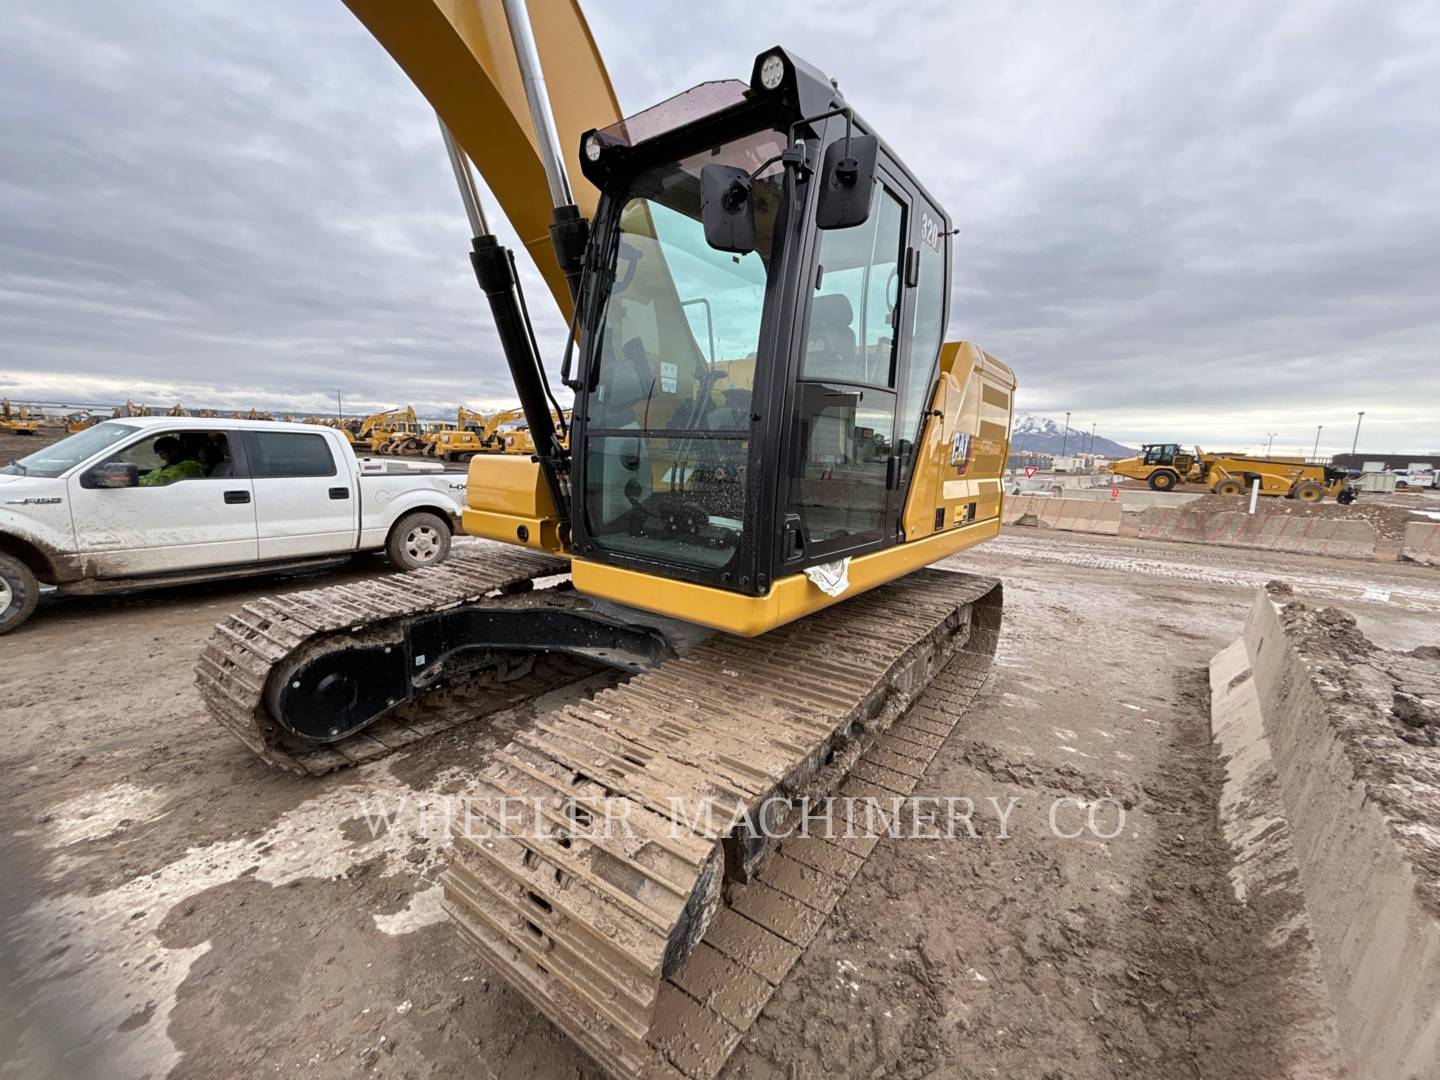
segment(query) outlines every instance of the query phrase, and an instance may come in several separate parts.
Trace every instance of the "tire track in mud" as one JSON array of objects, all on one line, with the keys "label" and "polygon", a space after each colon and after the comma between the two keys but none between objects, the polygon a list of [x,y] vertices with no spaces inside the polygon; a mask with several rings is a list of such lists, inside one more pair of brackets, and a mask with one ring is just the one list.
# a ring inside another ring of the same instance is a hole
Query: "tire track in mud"
[{"label": "tire track in mud", "polygon": [[1022,560],[1193,582],[1201,584],[1252,589],[1279,577],[1303,594],[1332,601],[1386,603],[1409,611],[1440,614],[1440,574],[1434,585],[1411,579],[1382,564],[1373,564],[1364,574],[1317,563],[1214,555],[1210,549],[1194,553],[1166,552],[1121,542],[1101,544],[1069,541],[1047,536],[1033,540],[1004,534],[991,541],[985,553]]}]

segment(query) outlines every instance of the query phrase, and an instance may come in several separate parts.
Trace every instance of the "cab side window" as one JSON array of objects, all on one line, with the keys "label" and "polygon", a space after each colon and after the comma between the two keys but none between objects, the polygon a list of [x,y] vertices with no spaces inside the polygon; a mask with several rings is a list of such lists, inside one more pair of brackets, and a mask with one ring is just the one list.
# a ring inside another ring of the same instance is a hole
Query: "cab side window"
[{"label": "cab side window", "polygon": [[902,204],[881,184],[876,184],[869,218],[864,225],[822,233],[819,257],[821,279],[812,303],[801,378],[833,380],[883,387],[894,387],[896,318],[901,289],[901,261],[904,248],[902,228],[904,210]]},{"label": "cab side window", "polygon": [[946,270],[944,239],[939,212],[927,203],[921,203],[918,255],[918,282],[914,297],[914,312],[908,371],[901,389],[899,425],[897,429],[897,444],[902,463],[907,471],[912,462],[915,441],[919,434],[922,412],[930,406],[938,372],[938,357],[945,330]]}]

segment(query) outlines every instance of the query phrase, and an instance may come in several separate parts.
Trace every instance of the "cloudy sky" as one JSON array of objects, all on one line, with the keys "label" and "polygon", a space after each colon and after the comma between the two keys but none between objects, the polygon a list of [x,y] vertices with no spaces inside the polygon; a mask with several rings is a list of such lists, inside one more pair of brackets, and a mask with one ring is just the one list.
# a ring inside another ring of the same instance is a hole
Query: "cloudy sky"
[{"label": "cloudy sky", "polygon": [[[1432,2],[1157,3],[858,2],[587,0],[585,9],[625,110],[632,112],[703,79],[747,76],[755,53],[781,42],[827,71],[949,209],[959,228],[950,335],[974,339],[1018,370],[1021,412],[1060,417],[1123,441],[1164,438],[1256,449],[1275,431],[1277,451],[1298,449],[1349,450],[1357,411],[1364,408],[1364,449],[1440,450],[1440,13]],[[465,256],[468,234],[429,107],[338,0],[140,0],[127,4],[53,0],[44,5],[7,4],[0,57],[0,394],[29,399],[322,409],[343,391],[347,410],[412,401],[437,410],[508,401],[508,378]],[[553,358],[564,331],[544,302],[542,338]]]}]

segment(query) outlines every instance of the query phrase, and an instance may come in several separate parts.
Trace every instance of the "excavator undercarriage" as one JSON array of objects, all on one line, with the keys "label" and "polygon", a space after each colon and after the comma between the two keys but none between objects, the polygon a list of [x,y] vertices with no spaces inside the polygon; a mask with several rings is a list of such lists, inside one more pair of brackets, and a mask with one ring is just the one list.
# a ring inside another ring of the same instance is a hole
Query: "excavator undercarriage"
[{"label": "excavator undercarriage", "polygon": [[[560,560],[486,545],[466,545],[442,566],[249,603],[216,628],[196,674],[210,713],[270,764],[313,775],[369,761],[452,727],[525,704],[607,666],[631,673],[628,680],[529,721],[491,760],[478,759],[464,814],[454,815],[454,858],[443,879],[446,908],[490,965],[614,1076],[713,1077],[817,930],[876,841],[865,820],[908,795],[988,674],[1001,625],[1002,591],[995,579],[937,570],[920,571],[758,638],[668,633],[662,620],[626,619],[569,591]],[[934,704],[916,709],[916,700],[932,686]]]},{"label": "excavator undercarriage", "polygon": [[[718,635],[589,701],[562,708],[516,736],[483,770],[454,832],[455,855],[444,879],[446,906],[486,958],[518,990],[615,1076],[714,1075],[754,1019],[788,963],[809,942],[863,859],[854,801],[886,807],[910,793],[936,748],[984,681],[995,649],[1002,600],[998,581],[962,574],[926,570],[758,639]],[[939,678],[949,691],[944,715],[905,715],[919,695]],[[844,817],[824,800],[839,795]],[[807,815],[824,813],[828,830]]]}]

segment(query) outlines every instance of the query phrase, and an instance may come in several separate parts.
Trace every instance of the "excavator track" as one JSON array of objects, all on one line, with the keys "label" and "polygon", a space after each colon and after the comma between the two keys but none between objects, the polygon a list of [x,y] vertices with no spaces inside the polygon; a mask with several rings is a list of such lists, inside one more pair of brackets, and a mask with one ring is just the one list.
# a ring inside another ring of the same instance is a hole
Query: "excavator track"
[{"label": "excavator track", "polygon": [[[829,838],[805,827],[828,795],[886,806],[910,793],[986,677],[996,648],[1003,600],[998,581],[934,570],[919,572],[753,640],[717,635],[586,702],[564,706],[517,734],[480,773],[454,829],[454,857],[443,879],[446,908],[491,967],[613,1076],[708,1079],[718,1072],[797,958],[812,940],[877,841],[872,830]],[[932,684],[938,704],[914,702]]]},{"label": "excavator track", "polygon": [[274,674],[299,653],[331,640],[338,644],[401,621],[453,609],[494,595],[526,591],[539,579],[568,573],[568,563],[551,557],[487,545],[469,545],[455,550],[444,564],[410,572],[261,599],[246,604],[219,624],[202,652],[196,671],[197,685],[211,715],[266,762],[297,773],[317,775],[377,758],[489,710],[500,709],[537,694],[531,683],[491,695],[485,708],[466,700],[462,691],[450,707],[413,710],[406,720],[392,714],[341,740],[322,744],[308,743],[279,726],[266,707],[266,690]]}]

